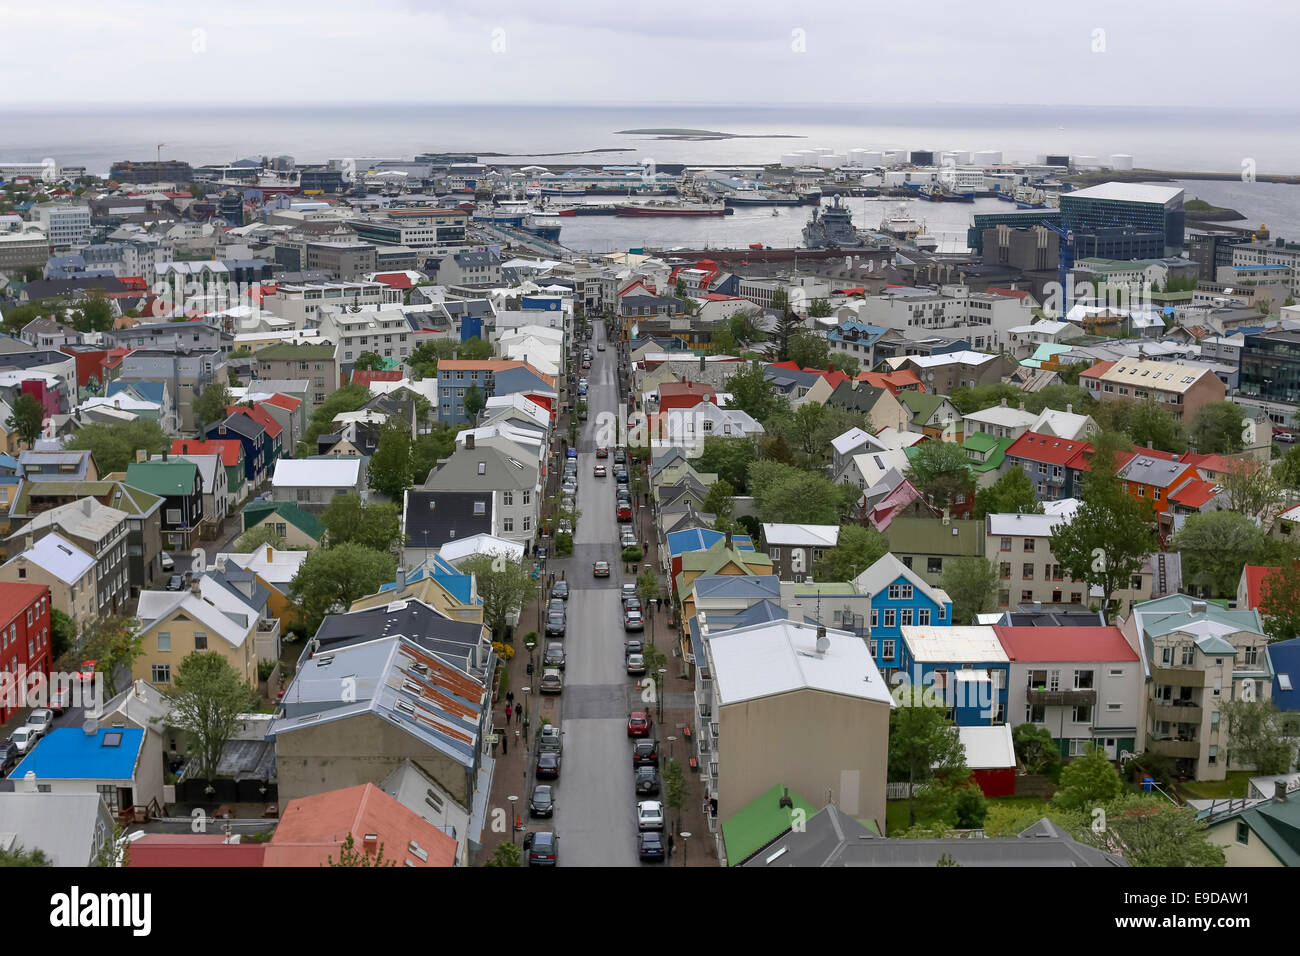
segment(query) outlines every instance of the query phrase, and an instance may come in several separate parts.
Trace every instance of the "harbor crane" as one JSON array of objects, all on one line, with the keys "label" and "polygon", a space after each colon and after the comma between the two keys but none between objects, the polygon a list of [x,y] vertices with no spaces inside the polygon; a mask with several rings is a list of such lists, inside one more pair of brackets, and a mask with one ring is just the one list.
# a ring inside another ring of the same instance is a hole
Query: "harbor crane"
[{"label": "harbor crane", "polygon": [[1041,225],[1049,229],[1058,235],[1059,239],[1058,250],[1058,283],[1060,288],[1062,307],[1060,319],[1064,320],[1071,307],[1068,284],[1070,271],[1072,267],[1074,258],[1074,239],[1072,230],[1062,228],[1047,220],[1041,220]]}]

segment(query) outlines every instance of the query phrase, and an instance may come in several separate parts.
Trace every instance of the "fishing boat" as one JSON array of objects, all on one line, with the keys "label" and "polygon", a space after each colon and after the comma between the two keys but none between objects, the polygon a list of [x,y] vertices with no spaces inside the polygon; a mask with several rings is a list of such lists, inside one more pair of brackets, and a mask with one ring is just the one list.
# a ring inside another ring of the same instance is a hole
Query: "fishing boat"
[{"label": "fishing boat", "polygon": [[542,185],[539,191],[542,196],[570,197],[586,195],[587,191],[586,187],[579,185]]},{"label": "fishing boat", "polygon": [[831,204],[823,209],[819,207],[814,210],[802,233],[804,244],[810,249],[825,248],[842,248],[862,246],[866,243],[853,225],[850,209],[842,204],[839,197],[835,196]]},{"label": "fishing boat", "polygon": [[886,214],[879,227],[880,232],[920,250],[937,250],[938,240],[928,233],[925,225],[906,213],[905,208],[900,205],[891,213]]},{"label": "fishing boat", "polygon": [[629,217],[705,217],[722,216],[734,213],[734,209],[720,203],[647,202],[643,204],[619,204],[614,207],[616,216]]},{"label": "fishing boat", "polygon": [[472,217],[474,221],[521,227],[525,218],[531,211],[531,203],[526,200],[504,200],[491,203],[480,203],[475,206]]},{"label": "fishing boat", "polygon": [[805,203],[803,197],[797,194],[762,188],[739,189],[725,196],[722,201],[729,206],[797,206]]},{"label": "fishing boat", "polygon": [[552,242],[559,242],[562,224],[559,214],[547,212],[535,212],[525,216],[522,225],[523,230],[540,238]]}]

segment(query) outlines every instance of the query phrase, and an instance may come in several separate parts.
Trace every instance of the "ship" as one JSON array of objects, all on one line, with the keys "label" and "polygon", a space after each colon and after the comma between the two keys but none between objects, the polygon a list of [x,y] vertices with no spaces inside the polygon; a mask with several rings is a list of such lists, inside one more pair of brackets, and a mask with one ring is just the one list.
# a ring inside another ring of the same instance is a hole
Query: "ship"
[{"label": "ship", "polygon": [[531,203],[526,200],[503,200],[490,203],[480,203],[475,206],[472,217],[474,221],[521,227],[527,214],[531,211]]},{"label": "ship", "polygon": [[642,204],[619,204],[614,207],[616,215],[627,217],[707,217],[728,215],[734,213],[734,209],[720,203],[713,204],[701,203],[650,202]]},{"label": "ship", "polygon": [[542,185],[539,190],[542,196],[570,197],[586,195],[587,190],[585,186],[577,185]]},{"label": "ship", "polygon": [[819,205],[821,200],[821,190],[794,193],[756,188],[739,190],[724,197],[723,202],[729,206],[782,206]]},{"label": "ship", "polygon": [[879,227],[880,232],[920,250],[928,251],[937,249],[938,241],[926,231],[925,225],[908,215],[903,207],[899,206],[890,214],[886,214]]},{"label": "ship", "polygon": [[559,214],[546,212],[536,212],[525,216],[522,225],[523,230],[538,237],[551,242],[559,242],[562,225]]},{"label": "ship", "polygon": [[810,249],[829,248],[842,248],[863,246],[865,242],[853,225],[850,210],[840,202],[840,196],[835,196],[829,206],[816,208],[802,231],[804,243]]},{"label": "ship", "polygon": [[562,206],[548,207],[548,211],[563,217],[604,215],[611,216],[617,214],[615,205],[607,203],[585,203]]},{"label": "ship", "polygon": [[943,183],[922,185],[919,190],[921,197],[933,202],[974,202],[974,192],[967,193],[955,192]]}]

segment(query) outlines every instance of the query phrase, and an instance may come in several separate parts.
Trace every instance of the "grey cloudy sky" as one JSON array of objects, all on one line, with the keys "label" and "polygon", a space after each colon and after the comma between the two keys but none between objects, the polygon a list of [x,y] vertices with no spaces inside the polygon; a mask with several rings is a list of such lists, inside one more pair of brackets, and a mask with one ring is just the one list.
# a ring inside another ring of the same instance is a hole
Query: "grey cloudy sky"
[{"label": "grey cloudy sky", "polygon": [[875,0],[802,0],[798,3],[667,2],[419,0],[227,0],[221,3],[60,0],[23,4],[0,0],[0,33],[9,41],[0,62],[0,105],[295,102],[698,103],[991,103],[1296,107],[1295,41],[1300,5],[1293,0],[1088,0],[1074,4],[956,0],[915,3]]}]

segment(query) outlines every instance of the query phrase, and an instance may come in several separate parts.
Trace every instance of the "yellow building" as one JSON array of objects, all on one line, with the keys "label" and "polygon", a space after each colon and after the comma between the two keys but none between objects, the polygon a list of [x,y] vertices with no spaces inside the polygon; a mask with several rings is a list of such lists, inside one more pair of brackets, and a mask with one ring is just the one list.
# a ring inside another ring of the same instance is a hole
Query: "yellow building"
[{"label": "yellow building", "polygon": [[252,687],[257,685],[256,616],[250,612],[241,624],[238,615],[224,612],[191,591],[141,591],[138,613],[141,623],[141,652],[132,667],[132,680],[144,680],[164,688],[172,683],[182,661],[194,651],[207,651],[219,653]]}]

